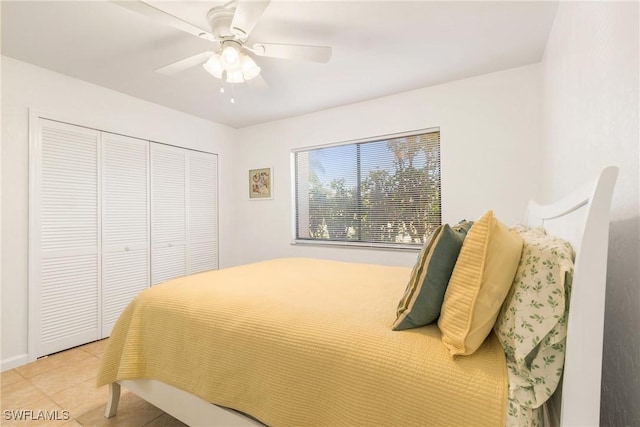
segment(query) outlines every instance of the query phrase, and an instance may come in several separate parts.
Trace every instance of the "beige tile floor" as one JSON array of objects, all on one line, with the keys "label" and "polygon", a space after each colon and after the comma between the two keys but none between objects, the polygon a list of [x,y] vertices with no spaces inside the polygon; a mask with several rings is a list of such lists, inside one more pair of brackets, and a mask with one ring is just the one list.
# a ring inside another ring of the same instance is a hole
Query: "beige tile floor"
[{"label": "beige tile floor", "polygon": [[[110,419],[103,418],[107,397],[107,386],[96,388],[96,377],[99,365],[107,340],[101,340],[40,359],[35,362],[1,373],[0,409],[0,425],[22,427],[42,426],[87,427],[113,426],[132,427],[177,427],[186,425],[124,389],[120,401],[117,415]],[[33,411],[31,418],[37,418],[38,411],[56,415],[59,420],[12,420],[10,415],[16,411],[29,417],[29,413],[20,410]]]}]

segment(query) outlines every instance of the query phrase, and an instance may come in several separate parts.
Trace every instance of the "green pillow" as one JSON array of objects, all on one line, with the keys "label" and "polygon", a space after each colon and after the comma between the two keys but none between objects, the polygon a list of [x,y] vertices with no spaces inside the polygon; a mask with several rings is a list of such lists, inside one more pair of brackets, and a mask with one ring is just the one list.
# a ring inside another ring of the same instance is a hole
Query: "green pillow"
[{"label": "green pillow", "polygon": [[392,327],[393,330],[401,330],[423,326],[433,322],[438,319],[446,290],[465,237],[473,222],[469,221],[463,221],[451,228],[448,224],[442,225],[435,230],[425,244],[412,271],[409,282],[397,307],[397,318]]}]

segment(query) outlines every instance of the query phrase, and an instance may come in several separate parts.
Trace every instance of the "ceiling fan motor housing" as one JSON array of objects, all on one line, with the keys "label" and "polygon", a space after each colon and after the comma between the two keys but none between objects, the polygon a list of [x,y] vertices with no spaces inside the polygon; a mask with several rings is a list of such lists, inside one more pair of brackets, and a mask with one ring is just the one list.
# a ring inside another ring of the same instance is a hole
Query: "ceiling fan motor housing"
[{"label": "ceiling fan motor housing", "polygon": [[212,32],[216,39],[222,40],[227,39],[232,39],[236,36],[230,30],[233,17],[235,12],[235,8],[228,8],[224,6],[211,8],[207,14],[207,18],[211,26]]}]

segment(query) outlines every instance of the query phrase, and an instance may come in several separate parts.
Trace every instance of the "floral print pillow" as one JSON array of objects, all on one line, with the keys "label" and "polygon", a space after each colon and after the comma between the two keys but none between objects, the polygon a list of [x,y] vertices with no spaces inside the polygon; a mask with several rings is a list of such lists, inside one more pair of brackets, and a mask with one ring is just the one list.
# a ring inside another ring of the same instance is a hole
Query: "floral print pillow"
[{"label": "floral print pillow", "polygon": [[574,253],[569,243],[561,239],[547,235],[542,228],[529,229],[519,226],[514,228],[521,236],[524,242],[521,258],[514,281],[495,324],[494,331],[505,350],[509,379],[508,425],[539,425],[540,419],[538,408],[553,394],[560,380],[564,362],[568,308],[570,293]]}]

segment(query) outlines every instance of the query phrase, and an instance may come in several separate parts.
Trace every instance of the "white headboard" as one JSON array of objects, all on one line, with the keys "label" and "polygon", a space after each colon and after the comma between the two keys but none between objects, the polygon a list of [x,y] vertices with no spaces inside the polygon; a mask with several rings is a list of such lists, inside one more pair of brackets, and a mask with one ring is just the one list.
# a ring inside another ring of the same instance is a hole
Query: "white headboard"
[{"label": "white headboard", "polygon": [[569,311],[564,375],[558,390],[547,404],[548,422],[554,426],[595,426],[599,425],[606,277],[610,205],[613,191],[619,168],[611,166],[604,169],[597,179],[585,185],[558,202],[548,205],[540,205],[532,201],[529,205],[525,221],[528,226],[543,226],[548,233],[568,240],[576,252],[575,267]]}]

